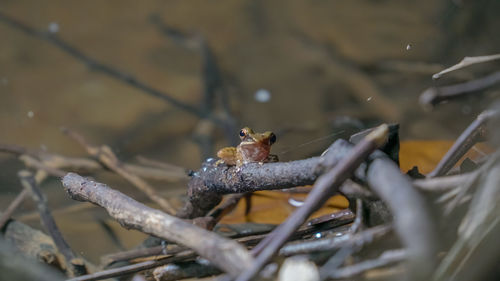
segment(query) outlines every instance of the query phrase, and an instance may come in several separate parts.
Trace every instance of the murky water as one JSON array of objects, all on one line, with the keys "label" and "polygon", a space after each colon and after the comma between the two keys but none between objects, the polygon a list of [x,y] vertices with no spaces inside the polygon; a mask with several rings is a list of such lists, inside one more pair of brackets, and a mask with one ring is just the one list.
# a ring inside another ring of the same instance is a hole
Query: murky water
[{"label": "murky water", "polygon": [[[53,33],[91,58],[133,76],[139,81],[185,104],[198,108],[205,107],[202,59],[199,49],[183,47],[164,34],[154,17],[177,31],[204,36],[221,74],[213,115],[224,118],[224,92],[236,129],[246,124],[257,131],[274,130],[279,140],[273,148],[282,161],[307,157],[319,153],[335,138],[384,121],[401,123],[402,139],[454,139],[472,119],[499,95],[498,89],[442,105],[432,112],[425,112],[418,104],[418,95],[429,86],[455,83],[487,74],[499,66],[497,62],[479,65],[433,82],[432,74],[468,56],[498,53],[500,49],[498,1],[381,1],[367,0],[345,1],[256,1],[105,1],[2,1],[0,12],[39,30]],[[87,156],[82,148],[59,131],[61,126],[70,127],[85,136],[90,144],[109,144],[123,161],[133,161],[138,154],[191,169],[198,169],[204,155],[214,155],[217,148],[229,144],[223,128],[200,122],[199,117],[156,97],[118,81],[70,56],[46,41],[38,39],[0,21],[0,142],[72,156]],[[55,213],[63,231],[77,250],[83,251],[85,243],[81,235],[103,230],[93,222],[96,217],[108,218],[101,210],[89,208]],[[21,189],[15,173],[23,167],[12,155],[0,154],[0,205],[2,210]],[[62,191],[56,179],[44,184],[51,207],[56,210],[75,204]],[[99,180],[120,185],[122,191],[140,200],[146,199],[129,185],[108,173],[93,175]],[[32,225],[38,224],[32,203],[26,201],[16,217]],[[106,240],[83,253],[93,259],[115,248]],[[165,194],[183,194],[185,182],[171,184],[154,183]],[[142,236],[121,230],[119,236],[130,246],[139,241]],[[213,132],[213,143],[200,141],[198,133]],[[75,226],[75,218],[81,223]]]}]

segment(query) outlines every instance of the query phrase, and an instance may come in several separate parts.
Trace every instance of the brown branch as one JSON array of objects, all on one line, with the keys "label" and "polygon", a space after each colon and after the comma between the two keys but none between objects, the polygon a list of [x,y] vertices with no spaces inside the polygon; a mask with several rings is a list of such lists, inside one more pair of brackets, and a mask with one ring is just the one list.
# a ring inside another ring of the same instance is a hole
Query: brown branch
[{"label": "brown branch", "polygon": [[[176,216],[187,218],[193,218],[203,216],[213,208],[220,203],[223,194],[252,192],[262,190],[275,190],[313,184],[320,174],[334,166],[351,150],[350,144],[343,140],[337,140],[325,152],[323,156],[287,162],[265,163],[248,163],[240,167],[220,165],[216,165],[216,161],[212,159],[202,164],[202,168],[193,174],[188,186],[188,194],[189,200]],[[398,136],[398,125],[389,125],[389,142],[394,144],[394,147],[399,147]],[[388,146],[386,150],[397,162],[397,153],[393,153],[393,148]]]},{"label": "brown branch", "polygon": [[308,159],[289,162],[265,163],[266,164],[253,163],[249,163],[240,167],[230,167],[223,165],[216,166],[214,162],[204,163],[202,168],[199,172],[194,173],[188,185],[188,192],[189,200],[184,207],[176,215],[185,218],[193,218],[203,216],[220,202],[223,194],[251,192],[261,190],[281,189],[314,183],[318,175],[316,169],[320,163],[320,156]]},{"label": "brown branch", "polygon": [[37,206],[43,226],[53,239],[54,243],[59,251],[64,257],[66,261],[67,271],[70,276],[78,276],[86,273],[87,271],[82,259],[77,258],[75,254],[65,240],[55,222],[47,205],[47,200],[37,185],[33,176],[29,171],[21,171],[18,175],[24,188],[30,191],[31,195]]},{"label": "brown branch", "polygon": [[384,124],[380,126],[354,147],[350,153],[333,168],[318,179],[302,206],[298,209],[283,223],[262,241],[258,244],[265,247],[259,247],[260,251],[251,251],[255,253],[259,253],[255,261],[250,268],[241,273],[236,280],[239,281],[247,281],[253,278],[269,261],[289,238],[296,229],[300,227],[312,213],[324,204],[330,196],[337,192],[338,188],[370,154],[378,147],[382,146],[387,141],[388,133],[388,126]]},{"label": "brown branch", "polygon": [[479,141],[484,140],[487,131],[486,124],[493,118],[499,115],[499,112],[494,110],[486,110],[477,117],[465,130],[459,137],[438,164],[434,170],[427,175],[428,178],[436,177],[445,175],[460,159],[467,151]]},{"label": "brown branch", "polygon": [[161,91],[154,88],[139,80],[131,75],[122,72],[108,65],[104,64],[85,54],[53,33],[40,31],[5,14],[0,13],[0,22],[1,22],[15,29],[23,32],[33,37],[49,43],[79,61],[87,65],[91,70],[100,72],[108,76],[143,92],[149,95],[160,99],[176,107],[201,118],[206,118],[205,114],[196,108],[174,98],[170,95],[166,94]]},{"label": "brown branch", "polygon": [[[50,174],[57,176],[60,169],[68,169],[75,172],[79,171],[88,172],[102,170],[106,168],[102,163],[92,159],[73,157],[68,157],[56,154],[48,153],[44,151],[32,151],[20,146],[5,144],[0,144],[0,152],[11,153],[19,156],[26,166],[31,167],[49,172],[53,169],[57,169],[58,171]],[[187,174],[184,169],[178,167],[174,168],[168,165],[163,167],[158,166],[158,168],[122,163],[124,168],[139,176],[149,179],[171,182],[188,179]],[[35,163],[32,159],[39,161]]]},{"label": "brown branch", "polygon": [[208,276],[212,275],[216,275],[222,273],[218,269],[212,266],[204,264],[199,263],[195,261],[187,262],[166,265],[155,268],[152,274],[154,276],[154,280],[159,281],[170,281],[182,279],[193,278],[199,278]]},{"label": "brown branch", "polygon": [[73,173],[69,173],[64,177],[62,181],[67,193],[75,200],[91,202],[106,209],[110,215],[126,228],[133,228],[152,235],[178,243],[192,249],[221,269],[233,276],[235,276],[245,269],[251,264],[252,258],[246,250],[242,246],[235,242],[221,237],[213,233],[192,225],[182,220],[146,206],[130,198],[118,191],[112,189],[103,184],[88,180]]},{"label": "brown branch", "polygon": [[141,178],[130,171],[126,169],[109,147],[104,145],[99,147],[93,146],[87,143],[83,137],[75,132],[68,129],[63,129],[63,132],[79,143],[83,147],[86,149],[89,154],[97,159],[108,168],[118,174],[131,183],[142,192],[147,195],[149,199],[156,203],[169,214],[174,214],[175,210],[170,203],[156,192],[155,189]]}]

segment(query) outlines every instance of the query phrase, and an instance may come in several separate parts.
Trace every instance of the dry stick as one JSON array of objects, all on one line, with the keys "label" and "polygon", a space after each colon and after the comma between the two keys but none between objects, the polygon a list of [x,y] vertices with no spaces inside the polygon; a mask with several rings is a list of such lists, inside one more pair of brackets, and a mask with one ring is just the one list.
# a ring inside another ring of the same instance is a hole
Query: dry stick
[{"label": "dry stick", "polygon": [[419,100],[420,104],[427,108],[431,108],[436,105],[443,101],[461,97],[467,94],[487,88],[492,86],[500,82],[500,70],[487,76],[477,79],[454,85],[441,87],[432,87],[427,89],[420,95]]},{"label": "dry stick", "polygon": [[260,253],[250,268],[238,276],[237,281],[247,281],[253,278],[269,261],[300,225],[304,223],[309,216],[326,202],[330,196],[334,194],[343,181],[350,177],[353,172],[364,160],[369,155],[376,149],[386,142],[388,134],[388,126],[384,124],[377,128],[358,144],[353,148],[351,152],[332,169],[317,180],[312,190],[301,207],[294,212],[286,221],[273,231],[274,235],[269,235],[260,243],[266,246]]},{"label": "dry stick", "polygon": [[194,258],[197,256],[191,251],[185,251],[180,253],[177,256],[164,258],[157,260],[151,261],[147,261],[131,265],[124,266],[116,268],[105,270],[91,274],[86,275],[72,278],[65,281],[88,281],[105,279],[115,277],[122,276],[153,268],[166,264],[185,260]]},{"label": "dry stick", "polygon": [[431,178],[445,175],[460,159],[466,152],[480,140],[484,139],[486,130],[486,123],[493,118],[499,114],[499,112],[494,110],[486,110],[477,117],[465,130],[458,138],[450,149],[441,160],[433,171],[430,172],[426,177]]},{"label": "dry stick", "polygon": [[149,199],[156,203],[164,210],[170,214],[174,214],[175,210],[170,203],[156,192],[152,186],[151,186],[141,178],[124,168],[122,164],[109,147],[104,145],[100,147],[97,147],[89,145],[82,136],[68,129],[63,129],[64,133],[72,138],[85,148],[90,155],[96,158],[107,167],[131,183],[141,191],[147,195]]},{"label": "dry stick", "polygon": [[20,171],[18,175],[24,188],[30,191],[39,211],[42,224],[53,240],[58,250],[65,258],[68,270],[68,274],[71,276],[78,276],[86,273],[86,270],[82,260],[76,257],[76,256],[67,243],[60,232],[53,217],[47,205],[47,200],[37,185],[31,172],[27,171]]},{"label": "dry stick", "polygon": [[253,259],[246,249],[239,244],[235,242],[195,226],[175,217],[169,215],[158,210],[148,207],[138,202],[118,191],[114,190],[103,184],[88,180],[74,173],[69,173],[64,177],[62,181],[67,193],[75,200],[91,202],[106,209],[110,215],[126,228],[133,228],[154,236],[178,243],[192,249],[221,269],[233,276],[237,276],[241,271],[249,267]]},{"label": "dry stick", "polygon": [[[21,160],[25,163],[25,165],[50,172],[50,168],[57,169],[66,168],[75,171],[84,171],[88,172],[105,169],[105,167],[97,161],[92,159],[72,157],[68,157],[56,154],[49,153],[42,151],[31,151],[21,146],[6,144],[0,144],[0,152],[4,152],[19,155]],[[165,168],[155,168],[138,165],[122,163],[124,168],[139,176],[150,179],[170,182],[188,179],[186,172],[180,168],[172,170]],[[40,159],[42,167],[40,167],[40,161],[36,162],[31,159]],[[54,176],[58,176],[59,171],[50,174]],[[22,158],[24,154],[26,157]]]},{"label": "dry stick", "polygon": [[500,54],[495,54],[493,55],[482,56],[470,57],[464,57],[459,63],[440,72],[433,75],[432,77],[433,79],[437,79],[441,77],[444,74],[463,68],[473,64],[481,63],[500,59]]},{"label": "dry stick", "polygon": [[422,179],[417,179],[412,182],[413,186],[418,189],[424,192],[444,192],[449,191],[456,188],[460,186],[469,179],[473,177],[477,176],[477,172],[475,171],[473,172],[457,175],[439,177]]},{"label": "dry stick", "polygon": [[0,13],[0,21],[12,27],[38,39],[45,41],[60,49],[62,51],[85,64],[91,69],[95,71],[98,71],[126,84],[140,90],[149,95],[163,100],[189,113],[202,118],[206,117],[203,112],[192,106],[176,99],[171,96],[166,94],[159,90],[153,88],[145,83],[130,75],[122,72],[108,65],[106,65],[92,58],[60,38],[53,33],[39,31],[34,28],[23,23],[13,18],[2,13]]},{"label": "dry stick", "polygon": [[62,177],[67,173],[57,168],[52,167],[48,165],[42,161],[40,161],[33,157],[29,155],[22,155],[18,157],[26,166],[32,168],[46,172],[46,173],[55,177]]},{"label": "dry stick", "polygon": [[394,250],[385,251],[379,258],[365,261],[352,265],[340,268],[338,268],[334,271],[330,271],[327,277],[334,279],[344,279],[351,278],[364,272],[373,269],[389,265],[393,263],[404,261],[408,256],[408,252],[404,249],[400,249]]},{"label": "dry stick", "polygon": [[[103,164],[93,159],[73,157],[69,157],[56,154],[51,154],[44,152],[37,154],[37,158],[40,158],[45,165],[57,168],[66,168],[75,171],[81,171],[90,172],[98,170],[102,170],[106,168]],[[124,168],[132,173],[133,173],[144,178],[168,182],[175,182],[188,179],[187,174],[184,170],[180,169],[174,170],[165,169],[125,163],[121,163]]]},{"label": "dry stick", "polygon": [[4,227],[11,217],[13,213],[20,205],[22,203],[29,193],[28,189],[24,188],[16,197],[2,214],[1,213],[0,220],[0,231]]}]

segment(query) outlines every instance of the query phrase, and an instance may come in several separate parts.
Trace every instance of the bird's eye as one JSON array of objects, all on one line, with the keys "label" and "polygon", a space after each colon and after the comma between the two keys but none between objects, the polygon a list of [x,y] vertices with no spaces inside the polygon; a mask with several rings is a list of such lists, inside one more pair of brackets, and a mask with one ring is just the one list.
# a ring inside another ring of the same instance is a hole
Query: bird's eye
[{"label": "bird's eye", "polygon": [[240,137],[245,137],[246,136],[246,132],[243,128],[242,131],[241,129],[239,133]]},{"label": "bird's eye", "polygon": [[271,145],[275,143],[276,141],[276,136],[273,132],[270,136],[269,141]]}]

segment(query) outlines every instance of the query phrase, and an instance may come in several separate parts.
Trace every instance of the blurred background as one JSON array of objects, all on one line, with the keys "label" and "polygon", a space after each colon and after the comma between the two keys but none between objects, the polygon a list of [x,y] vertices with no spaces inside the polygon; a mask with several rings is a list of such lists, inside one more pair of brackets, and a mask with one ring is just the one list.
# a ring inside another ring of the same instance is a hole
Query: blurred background
[{"label": "blurred background", "polygon": [[[402,140],[426,139],[430,140],[455,139],[474,118],[500,95],[498,88],[440,105],[432,111],[425,111],[418,103],[418,97],[428,87],[457,83],[484,76],[498,68],[498,62],[476,65],[433,82],[432,75],[466,57],[499,53],[500,0],[439,0],[263,1],[51,1],[21,1],[3,0],[0,5],[0,13],[43,32],[56,36],[92,59],[134,77],[139,81],[195,109],[195,114],[131,86],[83,63],[54,45],[0,21],[0,142],[70,156],[87,156],[82,148],[59,131],[63,125],[83,134],[90,144],[109,144],[121,160],[131,162],[139,155],[195,170],[206,157],[215,155],[217,149],[237,142],[239,127],[248,126],[259,132],[273,130],[279,137],[272,151],[285,161],[317,155],[335,139],[383,122],[400,123]],[[108,218],[101,210],[67,213],[56,210],[76,203],[68,199],[57,180],[43,184],[56,217],[71,245],[92,259],[110,250],[104,241],[87,247],[82,233],[97,231],[100,227],[89,224],[97,217]],[[0,206],[6,206],[22,188],[15,173],[24,166],[12,155],[0,153]],[[119,182],[122,191],[140,200],[145,197],[114,175],[103,173],[97,179],[108,183]],[[37,227],[38,218],[31,202],[25,202],[17,218]],[[180,195],[185,192],[186,182],[156,185],[164,195]],[[137,233],[122,232],[125,242],[133,246],[144,237]]]}]

